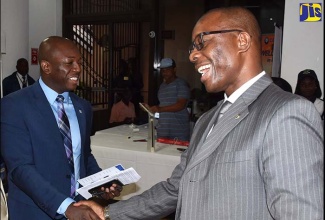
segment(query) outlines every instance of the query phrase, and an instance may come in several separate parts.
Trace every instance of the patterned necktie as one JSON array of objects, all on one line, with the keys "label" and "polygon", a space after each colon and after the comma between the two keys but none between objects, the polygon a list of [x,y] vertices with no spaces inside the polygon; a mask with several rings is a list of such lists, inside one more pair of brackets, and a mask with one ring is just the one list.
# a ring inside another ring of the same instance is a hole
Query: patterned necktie
[{"label": "patterned necktie", "polygon": [[58,104],[58,122],[60,131],[64,141],[64,145],[66,153],[67,158],[68,160],[71,173],[71,188],[70,197],[73,198],[75,194],[75,184],[74,165],[72,147],[72,142],[70,128],[69,121],[64,109],[64,105],[63,104],[64,98],[62,95],[58,95],[56,99],[56,100]]},{"label": "patterned necktie", "polygon": [[28,87],[27,86],[26,76],[24,76],[26,75],[22,76],[23,81],[22,82],[22,88]]}]

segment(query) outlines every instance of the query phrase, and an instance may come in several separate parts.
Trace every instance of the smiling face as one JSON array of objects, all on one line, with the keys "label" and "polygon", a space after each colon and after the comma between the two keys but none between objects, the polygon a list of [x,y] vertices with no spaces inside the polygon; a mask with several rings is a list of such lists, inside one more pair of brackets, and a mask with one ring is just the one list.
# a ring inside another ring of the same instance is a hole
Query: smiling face
[{"label": "smiling face", "polygon": [[[190,60],[194,63],[197,70],[201,75],[201,81],[205,86],[208,92],[214,92],[225,91],[233,82],[237,77],[238,71],[234,71],[238,68],[239,64],[240,63],[236,62],[237,58],[237,52],[235,47],[238,35],[238,33],[234,32],[230,32],[228,33],[207,35],[203,36],[204,47],[200,51],[194,50],[190,56]],[[204,31],[222,30],[226,28],[215,26],[211,26],[210,21],[209,15],[207,18],[198,23],[195,27],[193,31],[193,38]]]},{"label": "smiling face", "polygon": [[[251,47],[252,45],[252,36],[249,34],[245,24],[249,23],[249,21],[244,21],[240,23],[236,16],[242,16],[244,13],[233,13],[217,10],[209,12],[200,19],[195,26],[192,33],[192,39],[196,44],[203,42],[199,48],[195,47],[190,54],[189,59],[195,65],[195,69],[201,74],[201,82],[205,85],[207,92],[216,92],[225,91],[228,96],[230,95],[242,85],[250,79],[262,71],[261,66],[257,67],[258,66],[252,63],[253,55]],[[255,63],[259,62],[258,56],[254,56],[256,57]],[[212,32],[212,34],[201,34],[204,32]],[[200,34],[203,38],[199,38]]]},{"label": "smiling face", "polygon": [[[64,38],[59,38],[58,37],[49,40],[44,46],[45,47],[42,51],[46,53],[46,55],[42,56],[41,66],[42,80],[51,88],[55,91],[60,94],[64,92],[71,91],[75,90],[78,84],[81,71],[81,56],[79,51],[76,45],[71,41]],[[39,50],[41,51],[41,46]]]}]

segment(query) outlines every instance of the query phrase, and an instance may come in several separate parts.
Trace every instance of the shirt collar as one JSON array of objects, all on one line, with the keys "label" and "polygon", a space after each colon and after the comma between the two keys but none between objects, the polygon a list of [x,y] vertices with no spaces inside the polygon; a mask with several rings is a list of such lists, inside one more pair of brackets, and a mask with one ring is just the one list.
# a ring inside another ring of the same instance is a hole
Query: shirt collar
[{"label": "shirt collar", "polygon": [[[56,99],[59,94],[55,91],[49,87],[43,82],[41,77],[40,76],[39,81],[40,85],[45,94],[45,95],[47,99],[51,105],[55,104]],[[64,103],[71,103],[70,97],[69,96],[69,92],[65,92],[61,94],[64,98]]]},{"label": "shirt collar", "polygon": [[224,101],[229,101],[230,103],[234,103],[243,93],[259,79],[264,75],[266,74],[265,71],[263,71],[245,83],[239,88],[228,97],[227,96],[225,92],[224,95]]},{"label": "shirt collar", "polygon": [[[23,79],[23,75],[21,74],[17,71],[16,73],[16,77],[17,76],[21,79]],[[25,75],[26,77],[27,80],[27,74]]]}]

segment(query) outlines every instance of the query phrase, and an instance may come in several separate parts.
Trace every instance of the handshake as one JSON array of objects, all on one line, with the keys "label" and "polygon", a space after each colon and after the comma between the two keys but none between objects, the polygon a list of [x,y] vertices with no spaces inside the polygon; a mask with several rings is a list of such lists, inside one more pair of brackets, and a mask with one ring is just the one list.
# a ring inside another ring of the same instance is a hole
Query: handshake
[{"label": "handshake", "polygon": [[[109,220],[108,206],[104,207],[96,202],[91,200],[84,200],[82,201],[78,201],[80,202],[70,204],[65,214],[68,219],[71,220],[81,220],[79,219],[88,220]],[[108,188],[106,188],[102,187],[101,190],[105,193],[101,194],[102,198],[106,199],[107,200],[120,196],[120,192],[122,191],[122,186],[119,185],[115,183]]]},{"label": "handshake", "polygon": [[[137,182],[140,178],[139,174],[131,167],[126,170],[120,163],[114,166],[106,169],[87,177],[77,180],[83,186],[76,191],[86,199],[88,199],[92,197],[105,199],[106,200],[112,199],[115,197],[119,197],[122,190],[122,186],[132,183]],[[66,217],[70,220],[98,220],[109,219],[108,212],[108,207],[104,207],[94,201],[90,200],[86,200],[70,204],[65,213]]]},{"label": "handshake", "polygon": [[76,203],[73,203],[73,206],[76,207],[85,206],[91,209],[93,209],[92,210],[96,216],[95,217],[90,215],[89,214],[89,218],[84,218],[82,219],[97,220],[110,220],[109,216],[109,212],[108,211],[109,205],[105,207],[104,207],[100,205],[94,201],[89,200],[87,201],[80,201]]}]

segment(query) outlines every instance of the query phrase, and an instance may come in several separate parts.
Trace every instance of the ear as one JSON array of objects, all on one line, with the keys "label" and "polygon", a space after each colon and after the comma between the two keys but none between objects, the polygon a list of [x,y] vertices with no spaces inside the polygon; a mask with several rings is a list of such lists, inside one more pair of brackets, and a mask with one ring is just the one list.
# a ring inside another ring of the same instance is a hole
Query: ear
[{"label": "ear", "polygon": [[41,60],[40,65],[41,68],[44,73],[48,75],[48,73],[49,75],[51,71],[51,67],[49,62],[45,60]]},{"label": "ear", "polygon": [[240,34],[239,32],[238,40],[238,44],[239,52],[245,52],[250,48],[251,44],[251,36],[246,32],[241,32]]}]

